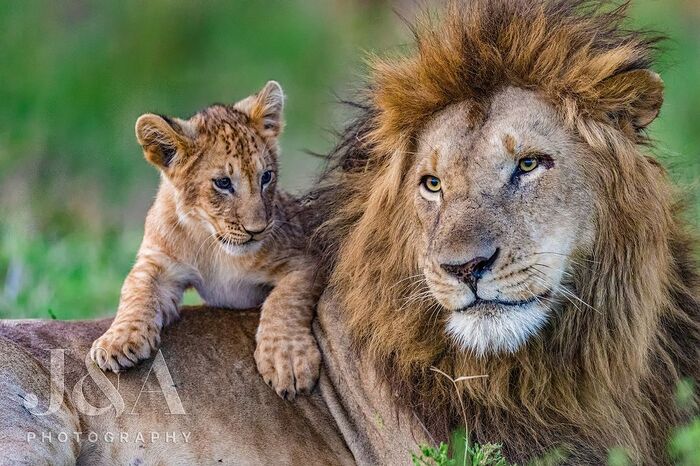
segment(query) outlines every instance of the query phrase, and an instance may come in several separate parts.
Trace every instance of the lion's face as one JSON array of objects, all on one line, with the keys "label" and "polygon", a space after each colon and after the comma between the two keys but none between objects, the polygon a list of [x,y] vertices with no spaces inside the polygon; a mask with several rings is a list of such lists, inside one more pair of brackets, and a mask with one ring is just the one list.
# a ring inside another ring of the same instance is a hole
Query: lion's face
[{"label": "lion's face", "polygon": [[440,304],[451,312],[447,322],[447,332],[463,347],[480,355],[514,351],[543,326],[560,301],[569,298],[565,284],[576,255],[590,248],[594,239],[593,200],[583,167],[587,157],[586,148],[564,129],[553,109],[533,92],[510,88],[495,96],[483,122],[470,123],[470,103],[455,104],[436,115],[419,137],[414,177],[416,209],[423,238],[421,267],[431,293]]},{"label": "lion's face", "polygon": [[277,168],[277,138],[282,125],[281,118],[283,95],[280,86],[271,81],[259,93],[233,105],[214,105],[201,111],[188,120],[173,119],[147,114],[137,120],[137,136],[148,160],[162,171],[165,179],[174,189],[178,216],[181,222],[202,230],[213,238],[229,254],[238,255],[255,251],[267,237],[272,222]]}]

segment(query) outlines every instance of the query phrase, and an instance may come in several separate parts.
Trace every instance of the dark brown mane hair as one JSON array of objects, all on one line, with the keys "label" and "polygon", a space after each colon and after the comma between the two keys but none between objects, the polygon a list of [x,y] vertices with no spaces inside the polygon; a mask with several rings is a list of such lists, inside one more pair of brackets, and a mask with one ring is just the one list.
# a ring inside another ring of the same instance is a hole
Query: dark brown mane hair
[{"label": "dark brown mane hair", "polygon": [[[435,436],[442,439],[463,421],[451,382],[429,370],[432,366],[454,376],[489,375],[485,378],[462,383],[469,433],[480,442],[501,442],[510,458],[519,462],[555,447],[567,448],[571,463],[605,463],[607,449],[618,445],[627,449],[635,462],[666,464],[665,443],[671,429],[689,414],[676,406],[673,390],[683,378],[700,384],[700,311],[695,243],[684,227],[675,195],[663,169],[640,150],[649,142],[643,129],[655,117],[663,98],[659,76],[651,73],[658,36],[624,29],[627,6],[587,0],[468,0],[452,2],[438,20],[427,17],[415,27],[416,49],[406,56],[372,60],[372,78],[360,105],[360,113],[330,157],[330,165],[311,201],[320,222],[314,239],[330,276],[329,292],[343,308],[357,349],[372,360],[400,400],[401,409],[412,409]],[[420,273],[417,260],[420,237],[405,177],[411,171],[417,135],[431,116],[452,103],[468,100],[485,113],[492,95],[507,85],[534,90],[557,109],[563,125],[589,146],[599,162],[585,169],[595,172],[597,228],[594,253],[574,264],[572,289],[596,311],[582,312],[567,304],[555,315],[546,330],[513,355],[479,359],[457,350],[444,335],[444,316],[436,306],[410,298],[415,291],[409,278]]]}]

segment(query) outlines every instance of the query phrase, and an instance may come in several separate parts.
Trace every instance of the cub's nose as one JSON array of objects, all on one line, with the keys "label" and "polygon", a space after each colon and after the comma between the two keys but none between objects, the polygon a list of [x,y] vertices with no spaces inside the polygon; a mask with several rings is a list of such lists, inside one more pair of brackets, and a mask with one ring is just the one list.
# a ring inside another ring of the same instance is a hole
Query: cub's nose
[{"label": "cub's nose", "polygon": [[479,256],[475,257],[467,262],[462,264],[441,264],[441,268],[452,275],[460,281],[466,283],[476,294],[477,282],[492,266],[498,257],[500,249],[496,248],[494,252],[489,257]]}]

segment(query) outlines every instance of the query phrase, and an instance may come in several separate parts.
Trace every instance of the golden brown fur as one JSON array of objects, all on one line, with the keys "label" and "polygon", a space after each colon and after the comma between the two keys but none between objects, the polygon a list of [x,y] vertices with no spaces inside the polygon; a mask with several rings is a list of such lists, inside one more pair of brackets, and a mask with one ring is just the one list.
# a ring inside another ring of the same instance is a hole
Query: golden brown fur
[{"label": "golden brown fur", "polygon": [[[648,142],[643,129],[655,118],[662,101],[662,83],[651,68],[656,38],[639,32],[626,32],[621,25],[627,9],[590,1],[473,0],[453,3],[439,23],[428,19],[416,28],[417,51],[405,57],[373,61],[373,77],[359,119],[350,127],[335,152],[315,202],[325,210],[317,236],[331,276],[330,293],[338,298],[347,313],[349,327],[359,350],[373,359],[402,406],[416,413],[429,430],[441,438],[463,421],[452,384],[429,369],[434,366],[453,376],[488,375],[462,385],[468,430],[480,442],[502,442],[510,459],[521,461],[556,447],[568,449],[571,463],[603,463],[609,448],[622,445],[637,463],[666,464],[665,443],[671,428],[687,417],[674,401],[674,387],[684,378],[700,383],[700,311],[695,243],[687,232],[670,183],[658,163],[643,155],[639,146]],[[422,244],[410,189],[420,134],[437,113],[456,103],[466,102],[470,113],[466,126],[487,123],[492,97],[509,86],[530,91],[556,111],[561,126],[587,150],[589,164],[580,167],[591,184],[595,219],[594,239],[589,251],[570,265],[571,285],[580,299],[596,311],[581,312],[573,302],[562,302],[543,331],[515,353],[479,358],[460,350],[445,335],[444,318],[434,300],[412,299],[411,278],[421,274]]]},{"label": "golden brown fur", "polygon": [[207,304],[238,309],[262,305],[261,321],[257,337],[256,361],[263,377],[283,398],[294,398],[296,393],[311,391],[318,375],[320,358],[310,327],[318,292],[315,263],[306,253],[306,234],[296,201],[276,188],[278,139],[282,126],[283,93],[277,82],[269,82],[260,92],[233,105],[212,105],[187,120],[145,114],[136,123],[137,137],[147,159],[161,171],[161,187],[146,220],[144,238],[135,264],[123,285],[118,312],[112,326],[94,343],[91,355],[102,369],[116,371],[127,368],[148,357],[158,347],[161,329],[177,318],[179,303],[186,288],[195,287]]},{"label": "golden brown fur", "polygon": [[[157,376],[155,362],[151,360],[118,375],[111,372],[102,373],[85,357],[92,342],[109,327],[109,319],[86,321],[0,321],[0,465],[5,466],[28,465],[197,465],[318,464],[351,465],[355,462],[319,389],[290,403],[280,399],[258,376],[253,355],[260,313],[256,310],[246,311],[198,307],[181,310],[181,319],[164,329],[159,356],[175,387],[163,386]],[[166,403],[166,392],[171,398],[176,392],[184,413],[179,412]],[[57,370],[54,363],[59,359],[47,349],[59,349],[65,367]],[[39,405],[30,413],[30,392],[38,397]],[[98,415],[86,411],[85,403],[100,408]],[[64,401],[52,410],[48,407],[54,399]],[[139,433],[143,441],[134,440]],[[128,434],[128,441],[119,439]]]}]

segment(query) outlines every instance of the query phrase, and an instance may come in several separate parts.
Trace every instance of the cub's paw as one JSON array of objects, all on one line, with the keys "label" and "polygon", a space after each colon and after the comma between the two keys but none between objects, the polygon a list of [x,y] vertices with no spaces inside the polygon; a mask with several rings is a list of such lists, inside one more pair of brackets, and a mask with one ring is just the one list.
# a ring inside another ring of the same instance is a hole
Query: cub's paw
[{"label": "cub's paw", "polygon": [[111,328],[93,343],[90,353],[91,358],[102,370],[118,372],[136,365],[140,360],[147,359],[160,342],[159,332],[154,328],[138,329],[134,327],[128,329],[118,328]]},{"label": "cub's paw", "polygon": [[267,330],[261,327],[256,337],[257,344],[255,352],[255,358],[258,370],[266,383],[274,389],[279,396],[286,400],[293,400],[297,394],[309,394],[315,386],[319,373],[321,357],[315,339],[309,330],[305,329],[295,332],[288,329],[273,331]]}]

